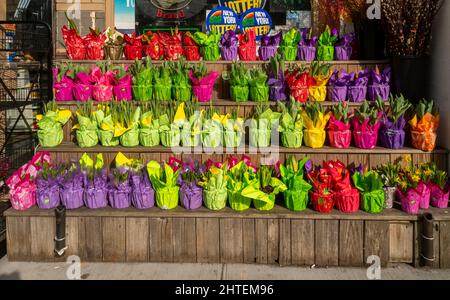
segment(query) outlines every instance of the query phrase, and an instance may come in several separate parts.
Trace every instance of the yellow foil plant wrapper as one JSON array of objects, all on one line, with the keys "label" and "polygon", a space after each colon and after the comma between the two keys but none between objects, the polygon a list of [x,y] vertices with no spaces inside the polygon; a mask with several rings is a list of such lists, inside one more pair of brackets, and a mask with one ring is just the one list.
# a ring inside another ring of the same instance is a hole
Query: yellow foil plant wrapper
[{"label": "yellow foil plant wrapper", "polygon": [[323,102],[327,99],[327,84],[332,75],[331,68],[331,64],[323,64],[317,61],[313,61],[311,65],[310,75],[314,78],[315,84],[309,88],[309,101]]},{"label": "yellow foil plant wrapper", "polygon": [[437,132],[439,126],[440,120],[440,116],[436,109],[433,101],[427,101],[423,100],[416,106],[416,114],[413,118],[409,123],[411,127],[411,131],[412,141],[413,146],[418,149],[429,152],[434,150],[436,146]]},{"label": "yellow foil plant wrapper", "polygon": [[302,114],[305,129],[304,130],[304,137],[305,145],[314,149],[322,148],[324,145],[326,137],[326,133],[325,129],[329,120],[332,114],[329,112],[325,114],[323,106],[316,102],[306,104],[305,109]]}]

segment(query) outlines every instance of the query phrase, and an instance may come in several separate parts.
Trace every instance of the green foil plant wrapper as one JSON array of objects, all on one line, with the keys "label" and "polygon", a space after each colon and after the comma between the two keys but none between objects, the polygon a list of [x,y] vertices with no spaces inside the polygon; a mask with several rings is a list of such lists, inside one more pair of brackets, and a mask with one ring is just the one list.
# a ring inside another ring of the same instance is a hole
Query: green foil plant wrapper
[{"label": "green foil plant wrapper", "polygon": [[181,142],[183,147],[196,147],[200,145],[200,141],[202,121],[202,115],[199,106],[198,102],[187,102],[185,103],[181,103],[180,106],[183,111],[184,112],[180,112],[184,117],[182,124],[181,135]]},{"label": "green foil plant wrapper", "polygon": [[92,111],[93,107],[92,101],[87,101],[83,105],[79,105],[76,113],[78,124],[73,127],[76,129],[76,136],[77,144],[82,148],[88,148],[93,147],[97,145],[99,141],[98,134],[97,122]]},{"label": "green foil plant wrapper", "polygon": [[150,101],[152,102],[142,104],[142,113],[140,117],[140,121],[139,139],[140,145],[147,147],[157,147],[160,143],[160,136],[159,132],[160,128],[160,121],[158,117],[162,112],[161,107],[159,102],[155,101]]},{"label": "green foil plant wrapper", "polygon": [[249,209],[252,203],[252,199],[241,195],[244,189],[251,184],[255,184],[257,180],[256,174],[255,170],[251,167],[243,160],[242,160],[234,166],[230,168],[227,173],[227,179],[228,201],[231,208],[236,211],[241,212]]},{"label": "green foil plant wrapper", "polygon": [[97,133],[101,145],[105,147],[114,147],[119,145],[119,138],[116,134],[115,124],[117,124],[117,118],[113,119],[118,115],[113,113],[114,109],[118,102],[112,102],[107,104],[99,104],[96,111],[94,113],[94,117],[96,121],[98,129]]},{"label": "green foil plant wrapper", "polygon": [[306,167],[309,163],[309,167],[312,168],[312,164],[311,160],[307,157],[301,160],[297,160],[295,157],[291,157],[286,160],[285,165],[280,165],[280,171],[282,180],[288,189],[283,193],[285,205],[289,210],[298,212],[303,211],[307,208],[309,201],[309,191],[313,188],[305,179],[304,175]]},{"label": "green foil plant wrapper", "polygon": [[127,129],[120,137],[120,144],[125,147],[135,147],[139,145],[139,127],[141,111],[141,107],[137,106],[132,102],[128,102],[122,101],[119,105],[120,110],[119,119],[119,123],[122,127]]},{"label": "green foil plant wrapper", "polygon": [[384,187],[382,179],[380,175],[375,171],[371,171],[363,173],[360,166],[360,170],[355,172],[352,177],[353,182],[355,186],[361,193],[361,209],[367,212],[375,214],[381,213],[384,209],[385,205],[385,194],[383,189]]},{"label": "green foil plant wrapper", "polygon": [[237,148],[241,146],[244,135],[244,119],[238,116],[237,109],[233,109],[232,111],[222,123],[223,125],[223,134],[224,146],[227,148]]},{"label": "green foil plant wrapper", "polygon": [[299,148],[302,146],[303,136],[303,121],[301,107],[299,103],[292,99],[287,106],[282,102],[277,102],[281,113],[279,128],[279,132],[281,133],[281,143],[283,147],[290,148]]},{"label": "green foil plant wrapper", "polygon": [[198,183],[203,189],[203,198],[205,207],[211,210],[216,211],[224,209],[226,207],[227,199],[227,188],[226,173],[223,168],[219,168],[215,166],[211,166],[209,170],[204,174],[202,180]]},{"label": "green foil plant wrapper", "polygon": [[179,107],[175,101],[169,101],[163,114],[159,118],[160,130],[160,136],[161,144],[165,147],[175,147],[180,146],[181,138],[181,133],[180,129],[185,119],[184,113],[182,113],[180,107],[183,103]]},{"label": "green foil plant wrapper", "polygon": [[270,109],[268,104],[260,104],[255,107],[253,117],[250,121],[250,127],[249,131],[250,137],[250,145],[253,147],[265,148],[271,146],[271,140],[272,128],[273,124],[279,120],[281,113],[274,112]]},{"label": "green foil plant wrapper", "polygon": [[325,30],[320,36],[317,47],[317,60],[322,61],[330,61],[334,60],[335,45],[338,39],[338,34],[336,28],[332,31],[328,25]]},{"label": "green foil plant wrapper", "polygon": [[167,101],[172,100],[172,85],[171,70],[169,62],[165,62],[157,68],[154,79],[154,87],[153,96],[154,100],[161,101]]},{"label": "green foil plant wrapper", "polygon": [[298,47],[301,38],[301,34],[299,30],[297,28],[293,27],[284,35],[279,48],[279,52],[283,55],[284,55],[284,59],[287,61],[294,61],[297,59]]},{"label": "green foil plant wrapper", "polygon": [[40,145],[47,148],[55,147],[61,144],[63,137],[63,127],[67,122],[71,118],[72,114],[69,110],[59,110],[55,101],[52,101],[45,105],[44,106],[44,111],[43,115],[39,115],[36,117],[37,119],[38,132],[37,132]]},{"label": "green foil plant wrapper", "polygon": [[284,192],[287,188],[286,186],[280,179],[276,178],[276,172],[274,166],[260,166],[260,167],[257,173],[257,180],[246,187],[244,189],[242,192],[242,196],[253,199],[253,203],[256,209],[262,211],[269,211],[273,209],[275,204],[276,196],[280,193]]},{"label": "green foil plant wrapper", "polygon": [[173,61],[169,62],[171,70],[172,78],[172,98],[177,101],[190,101],[192,94],[192,87],[190,83],[189,73],[191,68],[186,62],[184,57],[182,57],[177,61]]},{"label": "green foil plant wrapper", "polygon": [[230,87],[230,92],[231,100],[238,102],[245,102],[249,100],[249,96],[250,90],[249,86],[250,74],[249,70],[244,66],[242,62],[238,63],[236,62],[231,65],[231,72],[224,71],[222,74],[222,78],[227,81],[229,81]]},{"label": "green foil plant wrapper", "polygon": [[166,162],[162,167],[157,161],[150,161],[147,165],[147,171],[151,182],[154,189],[156,193],[156,203],[159,208],[166,210],[174,209],[178,206],[179,198],[179,192],[180,188],[177,184],[178,179],[180,170],[174,171]]},{"label": "green foil plant wrapper", "polygon": [[158,71],[151,63],[150,58],[145,59],[147,60],[136,60],[129,68],[130,73],[133,75],[133,93],[135,101],[148,101],[153,99],[154,89],[153,83],[155,78]]},{"label": "green foil plant wrapper", "polygon": [[204,112],[202,120],[202,125],[201,138],[203,147],[208,148],[216,148],[222,145],[223,133],[223,124],[225,116],[219,115],[217,111],[211,106]]},{"label": "green foil plant wrapper", "polygon": [[269,87],[267,82],[268,76],[265,71],[260,68],[255,68],[250,71],[250,77],[249,81],[250,91],[250,100],[257,102],[265,102],[269,101]]},{"label": "green foil plant wrapper", "polygon": [[215,61],[219,60],[221,56],[220,52],[219,43],[221,35],[213,30],[210,34],[206,34],[201,32],[196,32],[193,36],[195,41],[200,47],[200,52],[202,56],[204,61]]}]

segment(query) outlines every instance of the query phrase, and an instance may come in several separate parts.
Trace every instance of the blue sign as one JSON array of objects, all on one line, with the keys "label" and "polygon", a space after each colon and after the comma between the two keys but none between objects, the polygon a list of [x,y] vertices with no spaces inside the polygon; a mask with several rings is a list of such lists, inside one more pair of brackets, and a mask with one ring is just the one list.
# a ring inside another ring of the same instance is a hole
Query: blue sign
[{"label": "blue sign", "polygon": [[135,0],[115,0],[114,5],[115,3],[115,26],[117,30],[123,33],[134,33],[136,25],[135,20]]},{"label": "blue sign", "polygon": [[254,30],[258,40],[260,40],[262,36],[269,33],[272,27],[272,20],[268,12],[263,9],[256,8],[245,12],[241,17],[239,23],[241,28],[243,32],[253,29]]},{"label": "blue sign", "polygon": [[236,12],[236,14],[240,15],[244,13],[249,10],[256,8],[264,8],[265,4],[266,4],[266,0],[219,0],[219,5],[221,6],[225,6],[231,9]]},{"label": "blue sign", "polygon": [[206,27],[208,32],[214,31],[223,35],[226,31],[231,30],[236,31],[238,24],[238,17],[236,13],[232,10],[226,7],[218,7],[209,13],[206,19]]}]

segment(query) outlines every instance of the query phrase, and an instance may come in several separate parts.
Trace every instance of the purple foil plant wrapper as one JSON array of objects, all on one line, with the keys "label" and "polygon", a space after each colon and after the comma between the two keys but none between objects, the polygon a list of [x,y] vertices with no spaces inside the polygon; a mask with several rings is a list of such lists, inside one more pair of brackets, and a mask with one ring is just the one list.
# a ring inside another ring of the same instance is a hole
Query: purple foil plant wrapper
[{"label": "purple foil plant wrapper", "polygon": [[371,70],[371,75],[368,88],[368,100],[372,101],[376,101],[380,96],[383,101],[388,101],[390,92],[391,69],[391,67],[386,67],[381,74],[377,74],[376,70],[374,69]]},{"label": "purple foil plant wrapper", "polygon": [[73,94],[74,82],[71,78],[66,75],[65,74],[59,82],[58,79],[58,70],[55,66],[52,69],[54,79],[53,88],[55,101],[72,101],[73,99]]},{"label": "purple foil plant wrapper", "polygon": [[76,209],[84,206],[84,189],[85,175],[78,169],[71,174],[67,179],[62,182],[61,197],[61,201],[64,206],[68,209]]},{"label": "purple foil plant wrapper", "polygon": [[[131,187],[129,179],[123,182],[116,184],[113,176],[110,173],[109,184],[108,199],[111,207],[117,209],[122,209],[130,207],[131,203]],[[123,170],[126,172],[128,171]]]},{"label": "purple foil plant wrapper", "polygon": [[46,180],[41,178],[37,178],[36,181],[37,186],[36,193],[36,200],[37,204],[40,209],[53,209],[60,205],[60,188],[59,183],[57,180],[50,178]]},{"label": "purple foil plant wrapper", "polygon": [[114,86],[113,91],[114,95],[118,101],[132,101],[132,77],[131,75],[127,75],[122,78],[122,79],[118,80],[114,79]]},{"label": "purple foil plant wrapper", "polygon": [[181,183],[180,193],[181,203],[184,208],[190,210],[194,210],[200,208],[202,205],[203,200],[202,196],[203,190],[202,188],[198,186],[196,182],[190,184],[185,182]]},{"label": "purple foil plant wrapper", "polygon": [[107,197],[108,191],[107,179],[106,170],[102,170],[102,172],[96,175],[93,181],[86,180],[85,187],[85,196],[84,198],[86,207],[92,209],[96,209],[105,207],[108,205],[108,201]]},{"label": "purple foil plant wrapper", "polygon": [[238,39],[236,33],[232,30],[228,30],[221,36],[220,43],[221,55],[223,60],[228,61],[232,61],[237,60],[238,54]]},{"label": "purple foil plant wrapper", "polygon": [[347,96],[348,86],[352,78],[350,73],[349,74],[343,70],[339,71],[335,70],[330,79],[328,83],[327,91],[328,95],[329,101],[336,102],[342,102],[347,100]]},{"label": "purple foil plant wrapper", "polygon": [[350,60],[352,56],[352,50],[353,50],[351,45],[353,41],[355,38],[355,33],[350,33],[346,34],[340,38],[339,39],[335,45],[335,59],[339,61],[343,61]]},{"label": "purple foil plant wrapper", "polygon": [[318,36],[313,36],[310,40],[309,37],[309,29],[302,29],[301,32],[301,39],[298,46],[298,59],[301,61],[313,61],[316,57],[316,48],[318,40]]},{"label": "purple foil plant wrapper", "polygon": [[75,82],[73,90],[73,94],[74,100],[81,101],[87,101],[91,99],[92,99],[92,85],[93,83],[90,75],[83,72],[81,72],[76,75]]},{"label": "purple foil plant wrapper", "polygon": [[155,204],[155,192],[152,186],[148,176],[145,172],[140,173],[131,175],[131,186],[132,190],[131,195],[131,200],[134,207],[138,209],[147,209],[153,207]]},{"label": "purple foil plant wrapper", "polygon": [[348,101],[353,102],[362,102],[366,100],[367,92],[367,86],[369,81],[370,75],[370,71],[366,69],[366,70],[361,71],[358,73],[358,77],[356,78],[355,74],[352,75],[352,78],[348,86],[347,97]]},{"label": "purple foil plant wrapper", "polygon": [[275,35],[269,35],[267,34],[262,36],[261,42],[261,46],[260,46],[258,51],[259,57],[261,61],[269,61],[272,56],[273,58],[276,54],[280,43],[281,43],[282,37],[283,36],[281,31]]},{"label": "purple foil plant wrapper", "polygon": [[380,144],[384,147],[390,149],[401,149],[404,147],[405,139],[405,133],[404,129],[406,125],[406,121],[403,115],[395,124],[392,120],[385,116],[382,116],[379,134]]}]

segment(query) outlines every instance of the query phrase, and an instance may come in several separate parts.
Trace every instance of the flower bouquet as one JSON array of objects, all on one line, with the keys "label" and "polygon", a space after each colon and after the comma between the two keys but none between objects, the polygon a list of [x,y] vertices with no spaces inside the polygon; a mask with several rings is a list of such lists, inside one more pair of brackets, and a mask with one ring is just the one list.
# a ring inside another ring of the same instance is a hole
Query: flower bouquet
[{"label": "flower bouquet", "polygon": [[223,135],[224,146],[227,148],[237,148],[241,146],[245,132],[244,127],[244,119],[238,116],[238,110],[233,109],[230,115],[222,121],[223,126],[223,130],[224,136]]},{"label": "flower bouquet", "polygon": [[324,108],[321,104],[316,102],[306,104],[305,109],[302,114],[304,125],[304,135],[305,145],[314,149],[322,148],[324,145],[326,137],[326,133],[325,129],[329,120],[331,116],[331,112],[325,114]]},{"label": "flower bouquet", "polygon": [[250,100],[257,102],[267,102],[269,99],[269,87],[267,82],[268,76],[265,71],[260,68],[254,68],[250,70],[249,76],[249,80],[248,80],[250,88]]},{"label": "flower bouquet", "polygon": [[132,101],[132,83],[133,77],[128,72],[128,66],[124,67],[119,65],[118,67],[114,68],[113,89],[113,93],[116,100],[121,101]]},{"label": "flower bouquet", "polygon": [[108,65],[104,63],[98,63],[98,65],[92,69],[90,74],[93,83],[92,88],[92,96],[93,100],[98,101],[108,101],[112,100],[113,96],[113,90],[114,74]]},{"label": "flower bouquet", "polygon": [[45,148],[51,148],[60,145],[63,139],[63,127],[68,121],[71,118],[72,114],[70,110],[59,110],[57,106],[55,101],[44,104],[44,114],[36,116],[38,131],[37,133],[40,145]]},{"label": "flower bouquet", "polygon": [[104,163],[102,154],[97,154],[95,161],[90,158],[88,154],[85,153],[80,160],[80,164],[81,168],[85,175],[84,192],[84,200],[85,206],[91,209],[105,208],[108,204],[108,200],[107,198],[108,192],[108,179],[106,169],[103,169]]},{"label": "flower bouquet", "polygon": [[308,29],[302,29],[301,32],[301,38],[298,47],[298,59],[301,61],[306,61],[310,62],[315,60],[316,54],[316,49],[318,40],[318,36],[313,36],[312,32],[312,28]]},{"label": "flower bouquet", "polygon": [[154,100],[161,101],[167,101],[172,99],[172,76],[170,67],[169,62],[163,62],[163,64],[157,68],[153,78],[154,88],[153,92]]},{"label": "flower bouquet", "polygon": [[111,207],[115,209],[124,209],[130,207],[131,203],[131,195],[130,174],[130,170],[126,168],[113,168],[109,177],[109,185],[108,196],[109,202]]},{"label": "flower bouquet", "polygon": [[444,171],[437,170],[434,175],[433,183],[434,183],[431,187],[431,206],[439,208],[447,208],[449,201],[449,194],[450,194],[448,182],[448,173]]},{"label": "flower bouquet", "polygon": [[276,171],[274,166],[266,166],[262,165],[258,170],[256,175],[257,179],[244,188],[241,194],[245,197],[249,198],[253,200],[253,204],[257,210],[262,211],[269,211],[273,209],[275,204],[276,196],[280,193],[284,193],[287,189],[286,185],[279,179],[276,176]]},{"label": "flower bouquet", "polygon": [[185,117],[183,114],[181,109],[183,104],[181,104],[177,109],[176,103],[171,101],[168,104],[164,114],[159,117],[159,128],[161,144],[165,147],[176,147],[180,145],[181,137],[180,127]]},{"label": "flower bouquet", "polygon": [[155,61],[162,60],[164,57],[164,47],[162,43],[161,37],[158,33],[154,33],[150,31],[149,31],[142,35],[143,52],[143,56],[144,55],[148,57],[152,60]]},{"label": "flower bouquet", "polygon": [[283,37],[279,48],[279,52],[283,55],[284,55],[284,59],[287,61],[295,61],[297,57],[298,49],[298,45],[301,39],[301,35],[298,29],[294,27],[292,27]]},{"label": "flower bouquet", "polygon": [[249,29],[249,30],[242,34],[242,33],[238,35],[239,43],[239,47],[238,51],[239,55],[239,59],[242,61],[256,61],[256,34],[254,29]]},{"label": "flower bouquet", "polygon": [[84,38],[84,44],[86,48],[86,59],[91,60],[103,60],[105,56],[104,50],[104,46],[106,39],[106,35],[96,28],[90,28],[90,33],[86,36]]},{"label": "flower bouquet", "polygon": [[219,72],[213,71],[208,74],[206,64],[202,62],[194,66],[193,70],[190,71],[189,76],[192,83],[193,95],[197,98],[199,102],[210,102],[212,98],[212,95],[215,83],[219,76]]},{"label": "flower bouquet", "polygon": [[337,29],[333,29],[332,31],[328,25],[325,30],[320,36],[318,41],[317,50],[317,60],[322,61],[332,61],[334,58],[335,49],[335,45],[338,40],[338,33]]},{"label": "flower bouquet", "polygon": [[401,165],[399,164],[387,163],[389,164],[385,164],[378,168],[377,172],[378,172],[382,180],[384,185],[385,201],[385,209],[389,209],[393,208],[396,192],[397,194],[397,188],[399,176],[401,169]]},{"label": "flower bouquet", "polygon": [[60,185],[62,177],[58,169],[54,167],[49,165],[48,163],[44,163],[42,168],[39,172],[36,178],[36,200],[37,206],[41,209],[53,209],[59,206],[61,200]]},{"label": "flower bouquet", "polygon": [[249,209],[252,202],[252,198],[244,197],[242,194],[243,190],[249,185],[257,179],[256,177],[255,170],[252,165],[249,157],[243,156],[242,160],[238,162],[237,158],[230,158],[227,163],[228,169],[226,177],[228,194],[228,201],[231,208],[235,211],[242,212]]},{"label": "flower bouquet", "polygon": [[203,175],[202,180],[198,183],[203,189],[203,197],[204,205],[209,209],[215,211],[221,210],[226,207],[227,197],[227,185],[225,165],[220,168],[216,166],[211,166]]},{"label": "flower bouquet", "polygon": [[231,66],[231,71],[229,72],[224,71],[222,74],[222,78],[227,81],[229,80],[230,84],[230,90],[231,100],[238,102],[245,102],[249,100],[249,91],[250,93],[249,87],[250,73],[248,69],[241,63],[233,63]]},{"label": "flower bouquet", "polygon": [[181,35],[179,32],[177,26],[174,31],[171,27],[171,31],[169,35],[169,33],[161,32],[157,32],[160,37],[161,44],[163,45],[164,53],[164,59],[167,60],[177,60],[184,56],[184,50],[182,46]]},{"label": "flower bouquet", "polygon": [[285,63],[280,54],[276,53],[272,58],[271,56],[269,65],[270,69],[269,74],[269,79],[267,83],[269,86],[269,99],[273,101],[283,101],[287,100],[287,86],[285,78]]},{"label": "flower bouquet", "polygon": [[219,60],[221,55],[220,53],[219,42],[221,37],[219,33],[215,32],[211,32],[209,35],[201,32],[196,32],[193,37],[194,41],[200,46],[200,52],[202,56],[204,61],[215,61]]},{"label": "flower bouquet", "polygon": [[73,96],[73,100],[80,101],[87,101],[92,99],[93,81],[92,77],[89,75],[89,71],[88,67],[79,65],[77,66],[69,65],[69,70],[70,68],[74,77]]},{"label": "flower bouquet", "polygon": [[202,125],[201,138],[203,147],[208,148],[216,148],[222,145],[223,137],[223,126],[228,116],[219,115],[216,109],[211,106],[211,107],[207,109],[204,113],[202,117]]},{"label": "flower bouquet", "polygon": [[368,87],[368,101],[376,101],[379,97],[384,101],[388,101],[390,93],[391,68],[389,67],[385,68],[381,74],[377,66],[376,68],[371,70],[371,75]]},{"label": "flower bouquet", "polygon": [[268,61],[277,54],[277,51],[282,39],[283,35],[281,31],[280,32],[274,35],[270,35],[266,34],[262,36],[261,43],[261,45],[258,50],[259,59],[262,61]]},{"label": "flower bouquet", "polygon": [[351,60],[352,56],[352,44],[356,36],[355,33],[348,33],[341,36],[339,36],[335,45],[335,59],[338,61],[346,61]]},{"label": "flower bouquet", "polygon": [[422,100],[416,107],[416,114],[412,120],[409,123],[411,127],[412,144],[414,148],[429,152],[434,150],[436,146],[437,132],[439,125],[440,121],[440,117],[439,113],[436,108],[433,101],[428,101]]},{"label": "flower bouquet", "polygon": [[362,102],[367,99],[366,98],[367,92],[367,87],[369,80],[370,75],[370,71],[368,69],[364,70],[363,70],[356,74],[356,73],[350,74],[351,78],[349,82],[348,81],[347,92],[347,97],[349,102]]},{"label": "flower bouquet", "polygon": [[347,100],[348,86],[351,80],[351,75],[346,72],[343,69],[339,71],[335,70],[329,80],[327,89],[328,97],[329,101],[334,102],[342,102]]},{"label": "flower bouquet", "polygon": [[140,60],[136,60],[129,68],[129,72],[133,75],[133,79],[132,86],[134,98],[137,101],[146,101],[154,99],[154,87],[153,83],[154,79],[157,75],[158,71],[150,62],[148,59],[144,62]]},{"label": "flower bouquet", "polygon": [[303,211],[307,208],[309,201],[309,192],[312,187],[304,178],[304,171],[309,172],[312,170],[312,161],[307,157],[301,160],[297,160],[296,158],[292,156],[286,160],[285,164],[280,165],[280,170],[282,181],[286,185],[287,189],[283,193],[285,204],[289,210],[298,212]]},{"label": "flower bouquet", "polygon": [[76,114],[78,123],[73,129],[76,129],[76,136],[77,144],[82,148],[88,148],[96,146],[98,144],[99,140],[97,132],[97,121],[92,110],[93,110],[93,106],[92,101],[89,101],[82,104],[84,105],[77,105],[77,110]]},{"label": "flower bouquet", "polygon": [[376,106],[370,106],[368,102],[364,100],[364,102],[360,108],[354,110],[355,116],[351,119],[353,130],[353,136],[356,147],[362,149],[373,149],[377,146],[378,134],[381,123],[380,120],[382,113],[379,108],[380,104]]},{"label": "flower bouquet", "polygon": [[196,147],[200,145],[200,141],[202,121],[202,114],[200,110],[198,102],[187,102],[180,104],[180,109],[185,112],[181,112],[181,115],[185,114],[184,115],[181,132],[181,143],[183,147]]},{"label": "flower bouquet", "polygon": [[311,184],[313,189],[310,193],[311,197],[312,206],[315,211],[322,213],[331,213],[335,204],[335,198],[333,194],[333,177],[327,168],[317,167],[307,174],[308,179]]},{"label": "flower bouquet", "polygon": [[144,103],[141,107],[142,113],[140,117],[140,121],[139,140],[141,146],[148,147],[157,147],[160,143],[160,135],[159,131],[160,127],[160,123],[159,116],[163,113],[159,102],[155,101],[152,101],[148,103]]},{"label": "flower bouquet", "polygon": [[192,87],[190,83],[189,74],[191,67],[188,65],[183,57],[181,57],[180,60],[171,63],[170,66],[172,77],[172,98],[177,101],[190,101],[192,94]]},{"label": "flower bouquet", "polygon": [[198,61],[201,59],[199,47],[198,45],[193,38],[192,34],[189,32],[183,35],[183,37],[184,53],[187,61]]},{"label": "flower bouquet", "polygon": [[309,96],[309,88],[314,85],[314,80],[309,73],[304,67],[296,65],[290,65],[285,75],[286,81],[289,88],[290,96],[294,98],[297,102],[307,103]]},{"label": "flower bouquet", "polygon": [[314,80],[313,85],[309,89],[309,100],[312,101],[322,102],[326,100],[327,96],[327,88],[326,86],[332,74],[330,70],[331,66],[330,64],[322,64],[317,61],[311,62],[310,74]]},{"label": "flower bouquet", "polygon": [[54,99],[59,102],[62,101],[72,101],[74,97],[73,92],[74,86],[74,82],[72,78],[68,76],[69,66],[68,64],[60,64],[52,68],[53,76],[53,87]]},{"label": "flower bouquet", "polygon": [[197,162],[191,161],[188,163],[183,165],[179,182],[180,182],[180,199],[181,204],[185,209],[192,210],[198,209],[202,206],[203,198],[203,188],[197,184],[202,178],[202,168]]},{"label": "flower bouquet", "polygon": [[380,213],[384,210],[385,204],[385,194],[383,188],[383,183],[381,178],[376,171],[371,171],[364,173],[363,172],[361,167],[360,170],[355,172],[352,177],[353,182],[356,188],[360,191],[361,195],[361,209],[367,212],[375,214]]},{"label": "flower bouquet", "polygon": [[135,147],[139,145],[139,133],[140,135],[139,126],[141,114],[141,107],[136,105],[131,102],[120,102],[119,105],[119,127],[125,129],[123,133],[120,136],[120,144],[125,147]]},{"label": "flower bouquet", "polygon": [[274,122],[278,121],[281,115],[280,113],[273,112],[269,107],[269,105],[261,103],[254,107],[254,111],[252,119],[250,121],[250,128],[249,132],[250,136],[250,145],[253,147],[265,148],[270,146],[271,142],[272,127]]},{"label": "flower bouquet", "polygon": [[105,32],[106,39],[104,44],[104,48],[106,53],[106,58],[110,60],[118,60],[122,59],[124,51],[124,36],[120,32],[115,29],[108,27],[108,28]]},{"label": "flower bouquet", "polygon": [[303,126],[302,111],[301,107],[298,102],[291,100],[287,106],[283,102],[278,102],[278,107],[281,112],[280,123],[278,129],[281,134],[281,143],[283,147],[290,148],[299,148],[302,146],[303,136]]},{"label": "flower bouquet", "polygon": [[379,136],[380,142],[383,147],[391,149],[400,149],[404,147],[405,137],[405,129],[406,121],[404,115],[412,106],[408,100],[403,97],[403,95],[398,96],[394,97],[392,94],[389,100],[389,109],[382,114]]},{"label": "flower bouquet", "polygon": [[342,103],[342,102],[332,108],[332,114],[331,114],[327,129],[328,129],[328,137],[331,147],[341,149],[347,149],[351,146],[352,135],[350,121],[354,115],[349,113],[347,103]]},{"label": "flower bouquet", "polygon": [[124,52],[125,58],[128,60],[141,60],[143,56],[143,37],[146,35],[136,36],[136,33],[134,33],[130,36],[126,34],[124,36],[124,43],[125,41]]},{"label": "flower bouquet", "polygon": [[238,38],[236,35],[235,31],[231,30],[228,30],[221,36],[220,41],[220,46],[221,56],[222,60],[227,61],[233,61],[237,60],[238,56]]},{"label": "flower bouquet", "polygon": [[72,60],[84,60],[86,57],[86,48],[84,39],[80,36],[79,31],[76,24],[75,24],[74,20],[68,17],[67,12],[65,15],[68,21],[69,28],[65,24],[62,28],[63,39],[66,47],[67,56]]}]

